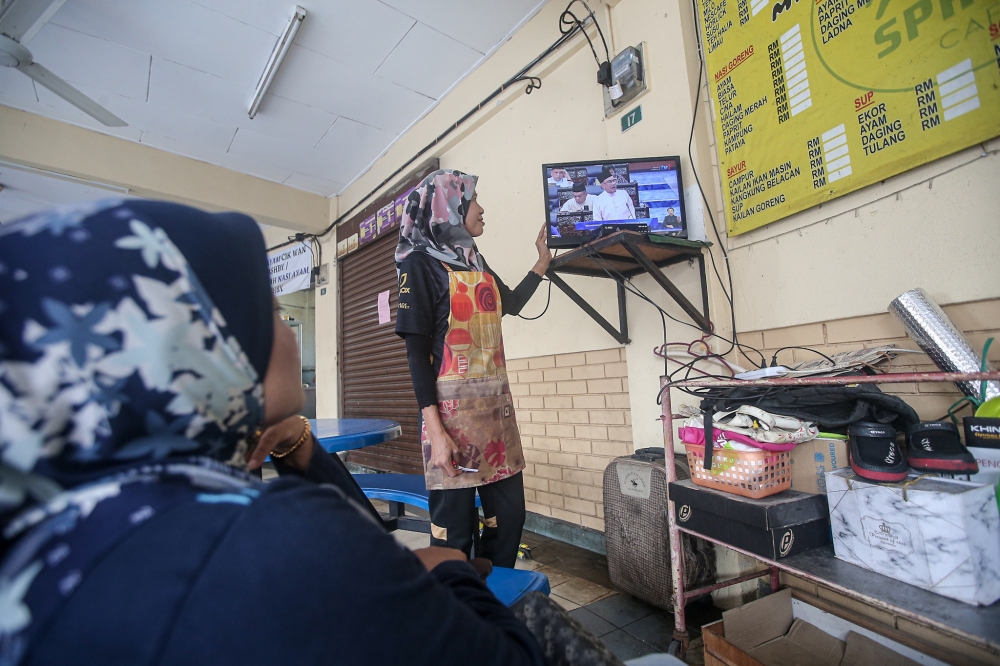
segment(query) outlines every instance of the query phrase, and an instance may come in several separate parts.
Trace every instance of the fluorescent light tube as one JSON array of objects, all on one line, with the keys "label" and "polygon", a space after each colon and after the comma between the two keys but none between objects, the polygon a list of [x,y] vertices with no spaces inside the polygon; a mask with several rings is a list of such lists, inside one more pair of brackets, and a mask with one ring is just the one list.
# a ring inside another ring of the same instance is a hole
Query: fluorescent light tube
[{"label": "fluorescent light tube", "polygon": [[129,188],[81,178],[61,173],[5,161],[0,160],[0,170],[5,169],[12,169],[37,175],[41,175],[80,185],[101,189],[125,195],[129,194]]},{"label": "fluorescent light tube", "polygon": [[248,111],[250,120],[254,118],[258,111],[262,101],[293,40],[295,35],[306,15],[306,10],[300,6],[296,6],[295,11],[289,22],[275,46],[269,60],[257,85],[254,96]]}]

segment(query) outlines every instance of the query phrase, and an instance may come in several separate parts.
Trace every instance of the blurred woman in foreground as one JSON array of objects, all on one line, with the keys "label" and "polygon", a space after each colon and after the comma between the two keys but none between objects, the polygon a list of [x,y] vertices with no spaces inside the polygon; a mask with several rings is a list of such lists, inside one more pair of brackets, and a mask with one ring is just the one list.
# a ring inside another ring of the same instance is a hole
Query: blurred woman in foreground
[{"label": "blurred woman in foreground", "polygon": [[[271,296],[263,238],[254,221],[240,214],[209,214],[177,204],[131,200],[87,205],[45,213],[0,228],[0,660],[0,664],[467,664],[474,653],[479,664],[543,664],[539,647],[525,627],[491,594],[459,551],[435,547],[412,553],[396,543],[339,460],[319,448],[299,412],[303,402],[293,334],[279,319]],[[263,485],[244,469],[258,466],[270,452],[286,477]]]}]

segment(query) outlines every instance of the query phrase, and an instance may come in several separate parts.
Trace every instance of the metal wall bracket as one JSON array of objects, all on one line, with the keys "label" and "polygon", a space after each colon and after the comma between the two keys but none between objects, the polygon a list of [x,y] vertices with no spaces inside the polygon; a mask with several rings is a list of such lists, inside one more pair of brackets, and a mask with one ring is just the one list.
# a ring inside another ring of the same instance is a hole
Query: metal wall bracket
[{"label": "metal wall bracket", "polygon": [[[553,260],[546,275],[552,282],[614,338],[620,344],[629,344],[624,280],[647,272],[684,311],[700,329],[707,333],[711,332],[706,274],[703,250],[709,243],[669,238],[651,240],[641,233],[620,231],[575,248]],[[615,327],[562,279],[558,274],[570,274],[611,279],[616,281],[619,315],[619,327]],[[660,269],[684,261],[698,261],[702,296],[702,307],[700,311]]]}]

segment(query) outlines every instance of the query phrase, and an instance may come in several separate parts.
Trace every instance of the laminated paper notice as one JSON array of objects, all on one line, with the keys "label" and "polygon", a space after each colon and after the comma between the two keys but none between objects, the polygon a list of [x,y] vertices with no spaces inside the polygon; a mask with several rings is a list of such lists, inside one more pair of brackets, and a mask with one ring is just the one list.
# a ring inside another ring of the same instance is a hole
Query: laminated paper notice
[{"label": "laminated paper notice", "polygon": [[729,233],[743,233],[1000,134],[1000,5],[994,0],[698,0]]},{"label": "laminated paper notice", "polygon": [[650,495],[651,475],[651,468],[647,465],[639,465],[624,463],[619,463],[616,468],[619,479],[620,489],[623,495],[644,499],[648,499]]},{"label": "laminated paper notice", "polygon": [[378,293],[377,299],[378,321],[379,326],[390,322],[390,315],[389,296],[390,292],[388,290]]}]

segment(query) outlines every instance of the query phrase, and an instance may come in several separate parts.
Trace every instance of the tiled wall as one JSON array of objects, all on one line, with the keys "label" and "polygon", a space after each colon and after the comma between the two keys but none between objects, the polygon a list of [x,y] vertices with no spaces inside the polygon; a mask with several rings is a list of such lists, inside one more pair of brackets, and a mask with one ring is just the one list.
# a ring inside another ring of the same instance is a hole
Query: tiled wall
[{"label": "tiled wall", "polygon": [[[740,333],[740,342],[760,348],[769,362],[774,351],[785,346],[803,346],[813,348],[828,355],[837,352],[892,344],[908,349],[918,349],[893,314],[884,313],[874,315],[829,321],[771,330]],[[979,353],[988,337],[999,338],[991,347],[988,357],[994,367],[1000,367],[1000,298],[950,305],[941,307],[958,329],[963,331],[974,349]],[[962,396],[954,384],[897,384],[881,386],[883,390],[898,395],[917,411],[921,418],[931,420],[943,416],[952,404]],[[892,364],[891,372],[933,372],[939,370],[927,355],[921,353],[899,355]],[[815,354],[802,350],[794,349],[781,352],[778,358],[779,365],[819,358]]]},{"label": "tiled wall", "polygon": [[508,372],[527,464],[524,475],[527,511],[603,531],[603,471],[610,461],[633,451],[627,376],[624,347],[581,353],[552,355],[508,361]]}]

